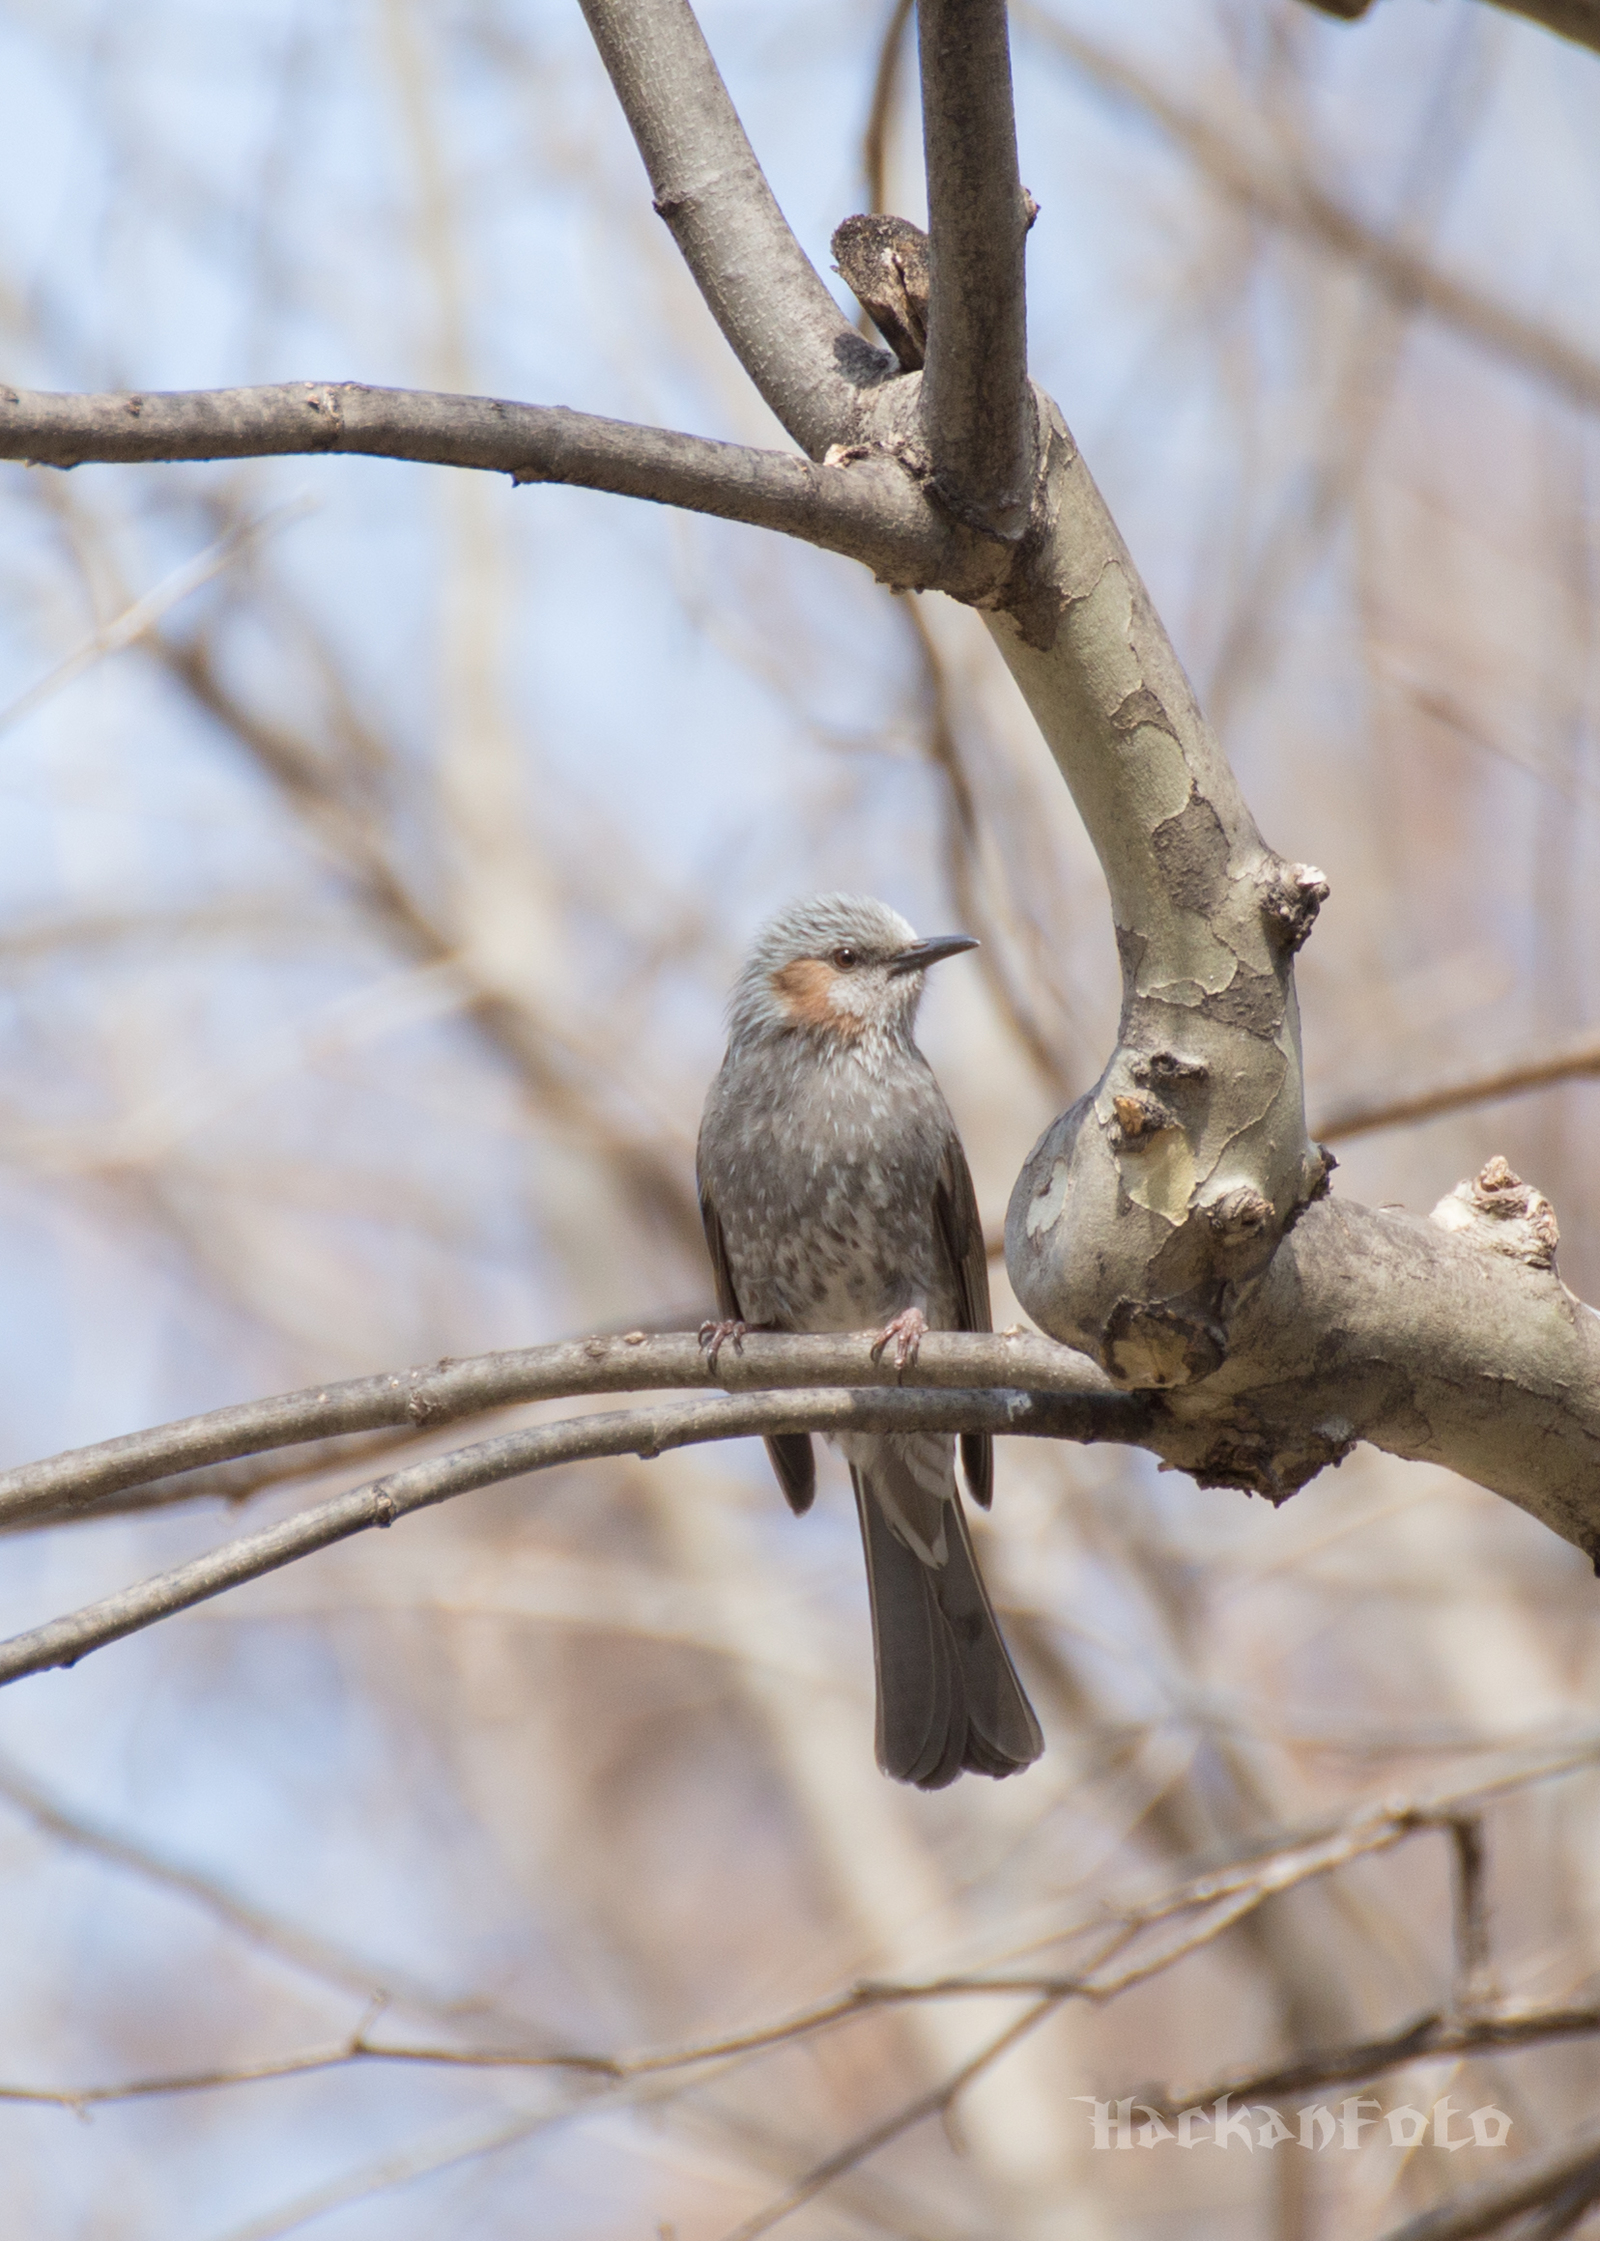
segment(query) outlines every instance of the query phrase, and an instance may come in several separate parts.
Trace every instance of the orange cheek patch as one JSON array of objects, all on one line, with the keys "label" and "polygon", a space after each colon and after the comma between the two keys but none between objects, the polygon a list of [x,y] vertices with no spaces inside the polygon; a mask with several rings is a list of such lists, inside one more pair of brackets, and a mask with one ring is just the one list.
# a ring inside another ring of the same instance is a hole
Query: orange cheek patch
[{"label": "orange cheek patch", "polygon": [[812,1028],[825,1028],[853,1038],[861,1033],[864,1023],[849,1013],[836,1010],[831,999],[836,976],[834,969],[820,959],[796,959],[772,975],[771,986],[788,1016],[798,1024]]}]

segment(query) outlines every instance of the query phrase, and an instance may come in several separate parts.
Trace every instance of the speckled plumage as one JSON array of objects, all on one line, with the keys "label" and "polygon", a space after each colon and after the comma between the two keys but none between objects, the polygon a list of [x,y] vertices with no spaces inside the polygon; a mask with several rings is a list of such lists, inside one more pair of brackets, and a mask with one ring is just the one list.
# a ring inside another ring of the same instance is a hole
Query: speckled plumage
[{"label": "speckled plumage", "polygon": [[[697,1156],[701,1198],[722,1316],[756,1327],[807,1332],[881,1328],[913,1309],[934,1329],[990,1328],[986,1259],[970,1177],[952,1117],[912,1034],[924,965],[968,942],[920,945],[910,924],[881,902],[825,895],[792,906],[764,928],[731,996],[729,1050],[707,1100]],[[978,1575],[955,1481],[955,1442],[946,1435],[849,1435],[836,1442],[852,1470],[867,1559],[878,1677],[878,1760],[895,1777],[937,1788],[968,1767],[999,1776],[1032,1762],[1043,1743],[1011,1664]],[[782,1487],[797,1511],[809,1506],[814,1478],[810,1439],[794,1435],[767,1443]],[[963,1438],[963,1464],[974,1497],[987,1505],[993,1463],[987,1437]]]}]

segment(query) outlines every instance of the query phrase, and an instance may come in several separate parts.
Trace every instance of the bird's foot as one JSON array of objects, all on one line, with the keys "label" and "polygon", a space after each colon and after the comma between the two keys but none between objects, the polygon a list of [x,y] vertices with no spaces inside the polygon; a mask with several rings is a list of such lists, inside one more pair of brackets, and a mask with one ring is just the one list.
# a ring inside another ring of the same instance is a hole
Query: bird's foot
[{"label": "bird's foot", "polygon": [[923,1311],[912,1306],[894,1317],[881,1331],[871,1350],[873,1362],[880,1361],[885,1351],[893,1343],[896,1374],[903,1374],[905,1368],[916,1363],[922,1338],[927,1332],[929,1327]]},{"label": "bird's foot", "polygon": [[742,1354],[742,1341],[749,1327],[741,1318],[707,1320],[699,1329],[698,1338],[701,1348],[705,1351],[709,1368],[715,1374],[722,1347],[731,1340],[736,1354]]}]

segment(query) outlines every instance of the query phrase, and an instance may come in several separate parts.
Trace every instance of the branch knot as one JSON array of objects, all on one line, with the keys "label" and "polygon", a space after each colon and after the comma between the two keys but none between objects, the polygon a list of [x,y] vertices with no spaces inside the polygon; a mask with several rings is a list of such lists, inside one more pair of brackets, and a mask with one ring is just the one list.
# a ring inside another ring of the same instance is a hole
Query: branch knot
[{"label": "branch knot", "polygon": [[1494,1156],[1474,1178],[1462,1181],[1434,1207],[1429,1219],[1443,1229],[1467,1233],[1470,1243],[1520,1261],[1536,1270],[1554,1269],[1560,1230],[1552,1203],[1535,1187],[1522,1181],[1501,1155]]}]

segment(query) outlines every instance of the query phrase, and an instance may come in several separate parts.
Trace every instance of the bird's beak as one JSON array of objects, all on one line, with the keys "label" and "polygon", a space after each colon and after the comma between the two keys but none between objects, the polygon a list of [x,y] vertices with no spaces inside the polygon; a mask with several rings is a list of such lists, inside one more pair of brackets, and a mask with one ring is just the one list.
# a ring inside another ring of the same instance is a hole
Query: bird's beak
[{"label": "bird's beak", "polygon": [[977,939],[964,933],[922,940],[910,945],[895,956],[888,965],[888,973],[893,976],[918,972],[946,958],[979,947]]}]

